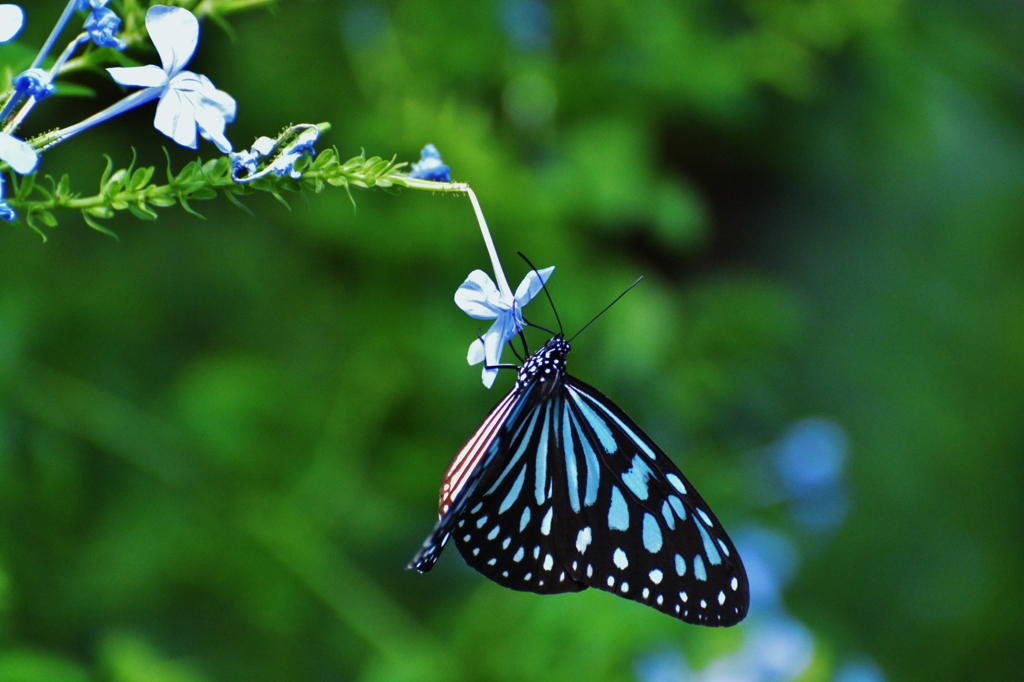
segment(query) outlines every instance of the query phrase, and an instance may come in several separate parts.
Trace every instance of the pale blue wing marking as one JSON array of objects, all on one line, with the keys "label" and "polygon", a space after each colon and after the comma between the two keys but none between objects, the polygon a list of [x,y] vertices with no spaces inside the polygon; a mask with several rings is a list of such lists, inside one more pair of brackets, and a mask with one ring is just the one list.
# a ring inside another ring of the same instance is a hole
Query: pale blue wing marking
[{"label": "pale blue wing marking", "polygon": [[678,497],[674,496],[670,496],[668,500],[674,510],[681,520],[685,521],[687,517],[686,511],[684,506],[682,502]]},{"label": "pale blue wing marking", "polygon": [[640,500],[647,500],[649,495],[647,480],[653,476],[653,471],[642,459],[639,455],[635,455],[632,461],[632,467],[626,473],[622,475],[622,481],[633,493]]},{"label": "pale blue wing marking", "polygon": [[657,553],[662,547],[663,541],[662,532],[655,516],[649,513],[645,513],[643,520],[642,538],[644,546],[651,553]]},{"label": "pale blue wing marking", "polygon": [[613,454],[618,450],[618,445],[607,424],[592,408],[579,398],[574,391],[574,400],[588,422],[598,437],[603,447],[608,454]]},{"label": "pale blue wing marking", "polygon": [[537,448],[536,468],[535,473],[535,497],[538,504],[543,504],[546,498],[545,491],[547,479],[547,458],[549,426],[551,410],[551,405],[549,402],[545,411],[544,421],[540,437],[540,441]]},{"label": "pale blue wing marking", "polygon": [[567,401],[563,406],[562,429],[562,435],[563,447],[565,455],[568,489],[570,505],[574,512],[579,513],[581,508],[579,497],[579,474],[576,459],[569,415],[569,405]]},{"label": "pale blue wing marking", "polygon": [[614,485],[611,492],[611,502],[608,515],[608,522],[610,530],[617,530],[624,531],[628,529],[629,525],[629,511],[625,500],[620,490]]},{"label": "pale blue wing marking", "polygon": [[709,562],[713,565],[717,565],[721,563],[721,557],[707,530],[695,519],[695,523],[701,535],[703,542],[706,555],[707,554]]},{"label": "pale blue wing marking", "polygon": [[515,502],[518,498],[524,485],[526,471],[527,467],[524,465],[521,469],[520,473],[513,484],[509,492],[499,507],[499,515],[508,510]]},{"label": "pale blue wing marking", "polygon": [[[645,442],[641,439],[624,423],[610,410],[599,401],[587,394],[573,389],[575,396],[582,395],[599,408],[612,419],[649,458],[656,459],[655,453],[649,448]],[[577,404],[582,402],[577,399]]]},{"label": "pale blue wing marking", "polygon": [[693,562],[694,566],[694,574],[698,581],[707,581],[707,576],[705,566],[701,555],[697,554],[695,557]]},{"label": "pale blue wing marking", "polygon": [[586,438],[574,413],[570,412],[570,415],[577,433],[579,434],[584,453],[587,471],[587,475],[586,492],[584,502],[584,506],[591,506],[596,503],[600,479],[600,467],[596,454],[590,444],[589,440]]},{"label": "pale blue wing marking", "polygon": [[669,529],[670,530],[675,531],[675,518],[670,504],[667,500],[663,502],[661,510],[662,515]]},{"label": "pale blue wing marking", "polygon": [[[541,409],[534,409],[532,417],[529,422],[528,430],[519,447],[498,478],[485,495],[489,495],[497,489],[522,456],[530,444],[531,436],[540,413]],[[498,444],[499,439],[495,439],[495,445]]]}]

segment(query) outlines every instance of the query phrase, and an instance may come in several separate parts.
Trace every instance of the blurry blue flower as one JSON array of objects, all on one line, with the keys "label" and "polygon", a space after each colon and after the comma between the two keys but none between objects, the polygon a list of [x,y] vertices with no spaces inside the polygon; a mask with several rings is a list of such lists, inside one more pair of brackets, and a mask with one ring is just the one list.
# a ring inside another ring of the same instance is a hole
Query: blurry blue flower
[{"label": "blurry blue flower", "polygon": [[0,43],[6,42],[12,39],[19,33],[23,26],[24,22],[24,12],[19,6],[12,4],[0,4]]},{"label": "blurry blue flower", "polygon": [[79,11],[85,11],[91,9],[97,9],[104,8],[108,4],[109,0],[78,0],[76,9]]},{"label": "blurry blue flower", "polygon": [[124,86],[146,88],[135,98],[125,98],[123,108],[113,111],[92,123],[92,125],[149,100],[159,98],[154,124],[157,129],[183,146],[197,148],[197,132],[214,143],[222,153],[231,152],[231,145],[224,134],[225,125],[234,120],[236,109],[235,100],[215,87],[205,76],[182,70],[192,57],[198,44],[199,25],[193,13],[181,8],[155,5],[147,12],[146,27],[161,58],[162,66],[118,67],[106,69],[116,81]]},{"label": "blurry blue flower", "polygon": [[99,47],[111,47],[121,51],[125,49],[126,43],[115,36],[121,25],[121,20],[112,10],[102,7],[93,10],[84,23],[84,28],[93,42]]},{"label": "blurry blue flower", "polygon": [[832,682],[885,682],[885,675],[876,663],[868,659],[862,659],[860,660],[846,663],[839,667],[832,678]]},{"label": "blurry blue flower", "polygon": [[778,443],[775,460],[776,469],[783,484],[793,499],[791,510],[796,520],[806,527],[817,530],[833,528],[843,521],[847,511],[847,495],[843,479],[843,473],[848,447],[847,438],[842,428],[835,422],[823,419],[805,419],[794,424]]},{"label": "blurry blue flower", "polygon": [[441,156],[436,147],[432,144],[428,144],[421,150],[421,157],[419,162],[413,165],[408,177],[433,181],[446,182],[451,182],[450,168],[442,162]]},{"label": "blurry blue flower", "polygon": [[342,22],[342,34],[347,45],[354,49],[363,49],[377,44],[383,36],[388,26],[387,16],[381,7],[367,3],[357,3],[346,10]]},{"label": "blurry blue flower", "polygon": [[781,609],[782,590],[794,577],[799,561],[797,550],[791,540],[785,534],[760,526],[753,525],[740,528],[734,536],[735,543],[742,557],[748,578],[751,598],[751,614],[762,611],[777,611]]},{"label": "blurry blue flower", "polygon": [[547,5],[539,0],[507,0],[501,6],[501,25],[515,50],[526,52],[547,48],[550,44],[552,29],[551,13]]},{"label": "blurry blue flower", "polygon": [[[524,323],[521,310],[539,293],[555,268],[550,267],[529,272],[520,284],[511,300],[500,291],[490,276],[481,270],[474,270],[456,292],[454,301],[462,310],[475,319],[496,319],[481,341],[478,337],[471,345],[467,356],[468,364],[473,365],[486,361],[486,365],[500,364],[503,347],[523,329]],[[484,367],[482,374],[482,380],[485,386],[491,388],[499,370]]]},{"label": "blurry blue flower", "polygon": [[672,650],[666,650],[640,657],[634,664],[637,679],[641,682],[689,682],[695,678],[686,660],[680,652]]},{"label": "blurry blue flower", "polygon": [[48,71],[40,68],[31,68],[14,77],[13,84],[19,96],[34,97],[37,101],[46,98],[55,92],[56,88]]},{"label": "blurry blue flower", "polygon": [[780,441],[776,458],[776,466],[782,480],[792,494],[800,495],[816,489],[830,487],[840,481],[847,451],[847,438],[841,427],[832,421],[823,419],[804,419],[794,424]]}]

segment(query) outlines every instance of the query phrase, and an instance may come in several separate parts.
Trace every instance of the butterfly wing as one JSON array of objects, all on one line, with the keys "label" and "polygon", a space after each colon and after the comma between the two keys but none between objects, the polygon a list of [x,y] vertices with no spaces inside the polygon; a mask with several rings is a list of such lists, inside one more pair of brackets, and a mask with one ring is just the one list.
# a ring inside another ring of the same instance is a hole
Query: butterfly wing
[{"label": "butterfly wing", "polygon": [[586,589],[586,584],[573,578],[565,559],[571,552],[565,494],[565,459],[561,454],[561,431],[562,397],[557,389],[552,389],[537,387],[538,398],[510,426],[499,456],[481,479],[454,531],[456,545],[468,564],[498,584],[512,589],[542,593],[574,592]]},{"label": "butterfly wing", "polygon": [[526,406],[531,390],[520,391],[517,386],[498,403],[448,467],[443,478],[440,497],[439,520],[408,567],[422,573],[428,572],[436,562],[449,538],[451,531],[491,461],[499,454],[508,427]]},{"label": "butterfly wing", "polygon": [[689,623],[714,626],[728,626],[743,620],[749,605],[749,589],[746,574],[737,550],[704,500],[674,464],[633,421],[597,389],[567,376],[562,392],[562,445],[568,476],[559,483],[566,488],[567,528],[571,545],[563,559],[573,580],[638,601]]}]

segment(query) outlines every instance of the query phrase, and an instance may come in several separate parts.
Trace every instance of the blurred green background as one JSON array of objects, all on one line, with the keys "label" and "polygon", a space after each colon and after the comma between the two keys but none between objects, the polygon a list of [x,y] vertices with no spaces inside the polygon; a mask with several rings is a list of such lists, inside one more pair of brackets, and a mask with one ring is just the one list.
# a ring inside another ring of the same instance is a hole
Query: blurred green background
[{"label": "blurred green background", "polygon": [[[24,225],[5,228],[0,256],[0,682],[230,682],[368,680],[914,681],[1023,679],[1024,381],[1024,6],[1015,1],[781,0],[393,1],[291,0],[229,18],[234,36],[208,22],[192,66],[239,100],[239,115],[227,134],[239,148],[292,122],[333,122],[325,144],[413,161],[428,141],[479,195],[514,287],[525,272],[517,248],[541,266],[557,265],[550,287],[567,330],[576,330],[641,273],[646,280],[574,343],[569,369],[613,398],[676,459],[738,540],[755,584],[751,618],[729,631],[696,628],[599,591],[548,597],[503,590],[467,568],[453,547],[425,577],[403,569],[436,519],[437,488],[447,463],[513,379],[504,375],[489,393],[464,356],[479,324],[456,309],[451,296],[470,270],[490,267],[468,199],[417,192],[357,191],[355,211],[342,190],[293,199],[290,212],[269,197],[250,197],[253,217],[221,200],[196,206],[205,222],[171,208],[154,223],[118,218],[116,242],[66,214],[46,245]],[[167,139],[153,130],[152,104],[48,152],[41,168],[91,192],[109,155],[161,166]],[[82,78],[102,99],[53,98],[37,107],[25,135],[78,121],[118,95],[98,74]],[[65,3],[31,0],[22,44],[39,46]],[[543,325],[554,320],[541,298],[527,313]],[[174,148],[176,168],[195,156]]]}]

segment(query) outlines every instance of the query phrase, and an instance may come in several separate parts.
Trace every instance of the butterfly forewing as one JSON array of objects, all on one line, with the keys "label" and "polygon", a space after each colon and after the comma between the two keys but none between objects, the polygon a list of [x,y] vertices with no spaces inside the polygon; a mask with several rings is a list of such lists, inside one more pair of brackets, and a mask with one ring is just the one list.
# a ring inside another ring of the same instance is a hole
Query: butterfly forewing
[{"label": "butterfly forewing", "polygon": [[[597,390],[568,376],[563,392],[568,430],[562,447],[577,459],[577,469],[587,473],[567,482],[571,503],[574,488],[580,488],[580,514],[570,515],[570,534],[575,533],[571,556],[572,578],[592,586],[644,603],[685,621],[706,625],[732,625],[745,617],[749,602],[748,580],[736,549],[705,502],[668,457],[626,415]],[[589,480],[594,470],[600,478],[595,487]],[[587,492],[596,489],[596,499]]]}]

